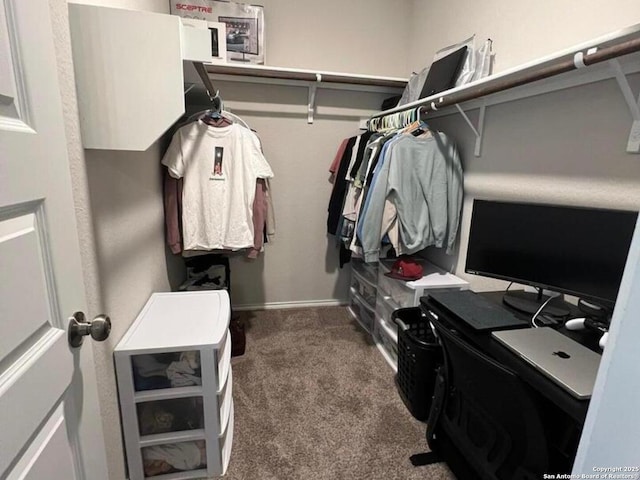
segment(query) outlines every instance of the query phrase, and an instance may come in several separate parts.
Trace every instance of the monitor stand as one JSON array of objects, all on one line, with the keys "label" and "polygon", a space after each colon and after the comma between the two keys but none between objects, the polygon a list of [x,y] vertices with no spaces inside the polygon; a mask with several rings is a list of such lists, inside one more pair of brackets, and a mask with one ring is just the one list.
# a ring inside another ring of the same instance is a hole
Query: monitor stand
[{"label": "monitor stand", "polygon": [[[543,295],[540,288],[537,293],[520,291],[506,292],[503,297],[503,303],[519,311],[533,315],[537,312],[544,302],[548,300],[549,296]],[[544,309],[541,313],[545,313],[557,317],[567,317],[570,313],[570,309],[560,297],[551,301]]]}]

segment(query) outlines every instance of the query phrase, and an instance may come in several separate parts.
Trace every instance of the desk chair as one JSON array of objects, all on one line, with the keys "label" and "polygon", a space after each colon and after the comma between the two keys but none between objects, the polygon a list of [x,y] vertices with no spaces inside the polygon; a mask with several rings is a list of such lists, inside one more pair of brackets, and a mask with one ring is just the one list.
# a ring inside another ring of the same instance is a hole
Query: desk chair
[{"label": "desk chair", "polygon": [[493,360],[471,346],[455,333],[438,323],[434,322],[438,336],[443,346],[444,364],[438,373],[433,404],[428,422],[427,439],[430,449],[444,459],[459,480],[533,480],[542,478],[548,467],[548,449],[539,412],[530,395],[528,388],[516,374]]}]

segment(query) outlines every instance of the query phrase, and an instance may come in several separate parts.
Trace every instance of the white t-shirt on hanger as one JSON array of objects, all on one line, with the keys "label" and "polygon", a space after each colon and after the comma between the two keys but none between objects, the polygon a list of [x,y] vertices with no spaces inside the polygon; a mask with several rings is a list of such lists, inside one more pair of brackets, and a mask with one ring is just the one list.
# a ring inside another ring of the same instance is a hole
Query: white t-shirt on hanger
[{"label": "white t-shirt on hanger", "polygon": [[257,136],[250,130],[237,124],[219,128],[210,127],[199,121],[180,128],[174,135],[171,143],[162,161],[174,178],[184,178],[182,208],[184,250],[237,250],[253,246],[254,240],[252,215],[257,178],[273,178],[272,168],[263,156]]}]

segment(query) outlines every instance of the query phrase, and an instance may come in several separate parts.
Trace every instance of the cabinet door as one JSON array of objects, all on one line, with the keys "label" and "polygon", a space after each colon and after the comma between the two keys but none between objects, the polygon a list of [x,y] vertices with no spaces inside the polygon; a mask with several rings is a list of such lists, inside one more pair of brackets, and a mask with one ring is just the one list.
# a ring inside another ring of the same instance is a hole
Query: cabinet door
[{"label": "cabinet door", "polygon": [[185,112],[183,84],[180,20],[177,16],[148,12],[70,3],[69,16],[75,71],[75,78],[84,148],[97,149],[145,151]]}]

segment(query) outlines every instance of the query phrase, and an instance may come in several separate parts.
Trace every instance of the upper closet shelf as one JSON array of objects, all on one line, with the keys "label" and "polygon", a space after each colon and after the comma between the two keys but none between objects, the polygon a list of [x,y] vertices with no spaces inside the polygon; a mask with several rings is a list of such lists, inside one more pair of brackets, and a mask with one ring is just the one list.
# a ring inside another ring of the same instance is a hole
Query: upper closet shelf
[{"label": "upper closet shelf", "polygon": [[264,83],[287,84],[287,81],[318,82],[324,88],[346,89],[350,86],[354,89],[369,91],[385,91],[403,89],[407,83],[407,79],[403,78],[354,74],[290,68],[255,65],[221,65],[205,64],[206,70],[213,78],[223,80],[229,78],[251,83]]},{"label": "upper closet shelf", "polygon": [[249,83],[260,83],[309,87],[308,106],[308,123],[313,123],[315,107],[316,92],[318,88],[349,90],[386,93],[399,93],[407,84],[407,79],[394,77],[378,76],[299,69],[280,67],[274,67],[254,65],[225,65],[203,64],[209,79],[225,81],[225,80],[238,81]]},{"label": "upper closet shelf", "polygon": [[[584,43],[488,77],[402,106],[380,112],[370,118],[388,117],[397,113],[418,108],[430,118],[451,114],[454,108],[462,115],[476,137],[476,156],[480,155],[485,109],[488,106],[574,87],[612,78],[616,80],[631,113],[633,123],[627,149],[631,153],[640,153],[640,99],[633,92],[626,76],[640,71],[640,23]],[[474,125],[461,107],[463,103],[466,110],[476,108],[480,109],[478,124]]]}]

